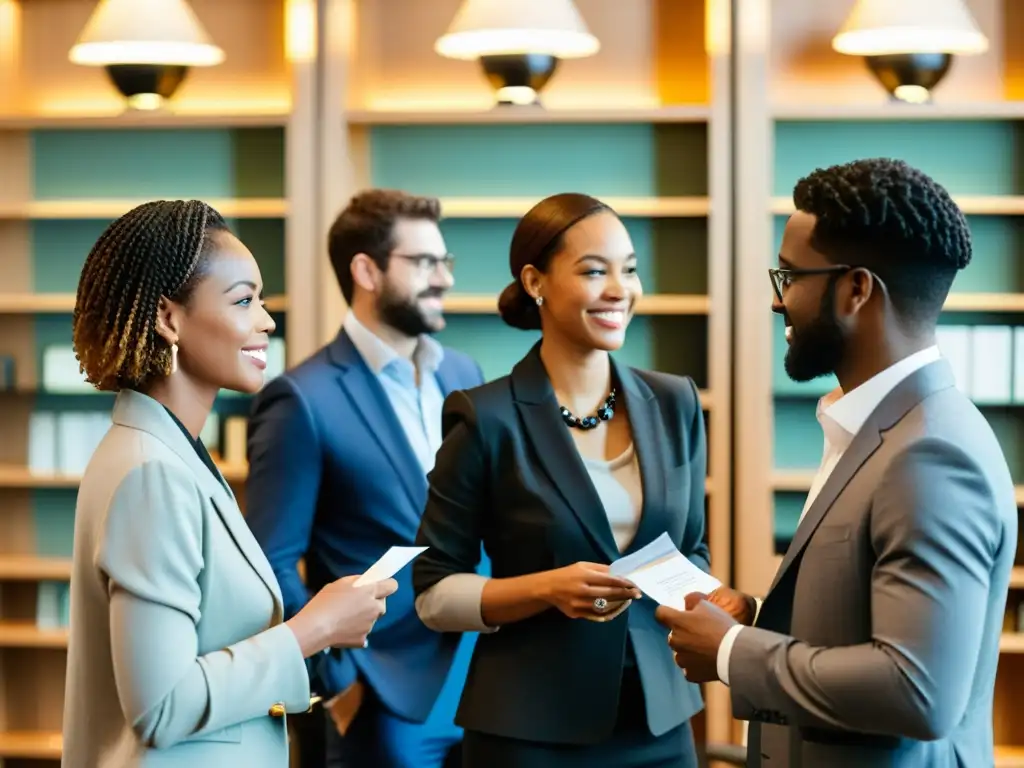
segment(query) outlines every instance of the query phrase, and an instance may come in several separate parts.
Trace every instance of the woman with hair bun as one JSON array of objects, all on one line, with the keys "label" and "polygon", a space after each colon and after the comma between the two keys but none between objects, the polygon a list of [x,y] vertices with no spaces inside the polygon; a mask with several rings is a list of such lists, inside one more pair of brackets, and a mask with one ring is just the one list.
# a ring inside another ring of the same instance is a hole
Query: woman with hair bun
[{"label": "woman with hair bun", "polygon": [[282,597],[274,573],[242,516],[234,495],[198,437],[221,388],[253,394],[263,386],[267,338],[275,327],[261,300],[262,282],[256,260],[211,206],[194,201],[150,201],[114,221],[93,245],[81,273],[73,319],[73,345],[87,379],[99,390],[116,392],[111,427],[87,467],[78,492],[71,585],[71,620],[65,692],[62,767],[67,768],[198,768],[208,766],[288,768],[289,752],[285,714],[309,710],[312,701],[306,659],[336,647],[359,647],[385,609],[385,598],[398,587],[393,579],[357,588],[354,576],[327,584],[296,616],[282,622]]},{"label": "woman with hair bun", "polygon": [[[641,291],[636,256],[626,228],[607,204],[583,194],[558,194],[539,202],[517,225],[509,251],[512,280],[498,301],[502,319],[517,329],[541,329],[541,339],[506,377],[447,397],[443,419],[444,440],[436,458],[417,544],[429,547],[413,564],[418,614],[427,625],[442,633],[480,632],[456,721],[464,730],[464,768],[690,768],[698,764],[689,719],[702,708],[700,690],[680,673],[654,614],[656,605],[627,581],[609,574],[609,564],[667,532],[676,546],[703,570],[709,569],[704,520],[706,449],[702,408],[692,379],[633,369],[615,361],[609,353],[621,347]],[[482,544],[492,563],[492,577],[474,574]]]}]

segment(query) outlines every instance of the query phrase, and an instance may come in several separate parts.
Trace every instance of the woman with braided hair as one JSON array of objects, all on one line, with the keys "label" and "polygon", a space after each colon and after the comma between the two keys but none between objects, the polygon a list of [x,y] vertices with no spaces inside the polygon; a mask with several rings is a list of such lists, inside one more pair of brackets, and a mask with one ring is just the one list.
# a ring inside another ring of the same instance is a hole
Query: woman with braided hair
[{"label": "woman with braided hair", "polygon": [[111,428],[96,451],[80,484],[76,514],[62,765],[68,768],[245,766],[249,768],[286,768],[289,762],[285,712],[307,711],[311,702],[306,659],[335,647],[359,647],[385,608],[384,600],[398,585],[392,580],[357,588],[350,577],[328,585],[296,616],[283,623],[280,589],[265,557],[250,533],[230,489],[198,437],[220,389],[252,393],[262,388],[267,338],[275,326],[260,300],[261,278],[256,261],[215,210],[199,201],[157,201],[138,206],[111,224],[92,248],[81,274],[73,320],[74,347],[86,378],[99,390],[116,392]]}]

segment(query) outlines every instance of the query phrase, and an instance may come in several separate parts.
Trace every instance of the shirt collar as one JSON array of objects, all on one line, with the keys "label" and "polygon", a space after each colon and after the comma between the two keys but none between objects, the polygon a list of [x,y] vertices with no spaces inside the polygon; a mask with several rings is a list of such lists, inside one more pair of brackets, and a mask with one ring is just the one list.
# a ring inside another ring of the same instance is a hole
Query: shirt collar
[{"label": "shirt collar", "polygon": [[837,388],[819,400],[816,415],[826,437],[830,444],[844,449],[857,433],[880,403],[900,382],[920,368],[941,358],[938,347],[933,345],[908,356],[890,366],[845,395]]},{"label": "shirt collar", "polygon": [[[369,368],[377,376],[391,367],[410,363],[400,356],[391,346],[387,344],[358,320],[354,312],[348,310],[343,323],[344,330]],[[413,357],[417,366],[421,372],[434,374],[443,360],[444,352],[442,345],[432,338],[424,334],[418,337],[418,342]]]}]

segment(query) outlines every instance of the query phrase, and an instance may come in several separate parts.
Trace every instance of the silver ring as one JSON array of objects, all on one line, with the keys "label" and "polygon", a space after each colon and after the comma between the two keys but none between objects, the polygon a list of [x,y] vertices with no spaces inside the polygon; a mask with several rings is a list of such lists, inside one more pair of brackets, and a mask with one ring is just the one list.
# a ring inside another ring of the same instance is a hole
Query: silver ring
[{"label": "silver ring", "polygon": [[602,612],[606,610],[608,606],[607,600],[603,597],[599,597],[594,600],[593,604],[594,608],[597,612]]}]

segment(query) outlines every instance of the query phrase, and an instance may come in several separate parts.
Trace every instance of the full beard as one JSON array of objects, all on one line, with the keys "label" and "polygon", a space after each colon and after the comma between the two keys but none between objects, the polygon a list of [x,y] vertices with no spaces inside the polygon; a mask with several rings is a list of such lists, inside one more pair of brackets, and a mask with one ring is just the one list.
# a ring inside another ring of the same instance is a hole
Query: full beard
[{"label": "full beard", "polygon": [[[382,322],[410,338],[437,332],[439,323],[436,321],[432,322],[430,318],[426,317],[417,305],[415,299],[411,300],[401,297],[386,291],[380,298],[379,312]],[[431,290],[423,293],[418,298],[441,296],[440,292]]]},{"label": "full beard", "polygon": [[806,327],[800,329],[793,325],[791,340],[784,362],[786,374],[794,381],[805,382],[834,373],[841,363],[845,347],[845,338],[841,327],[835,318],[833,290],[831,286],[823,298],[818,317]]}]

